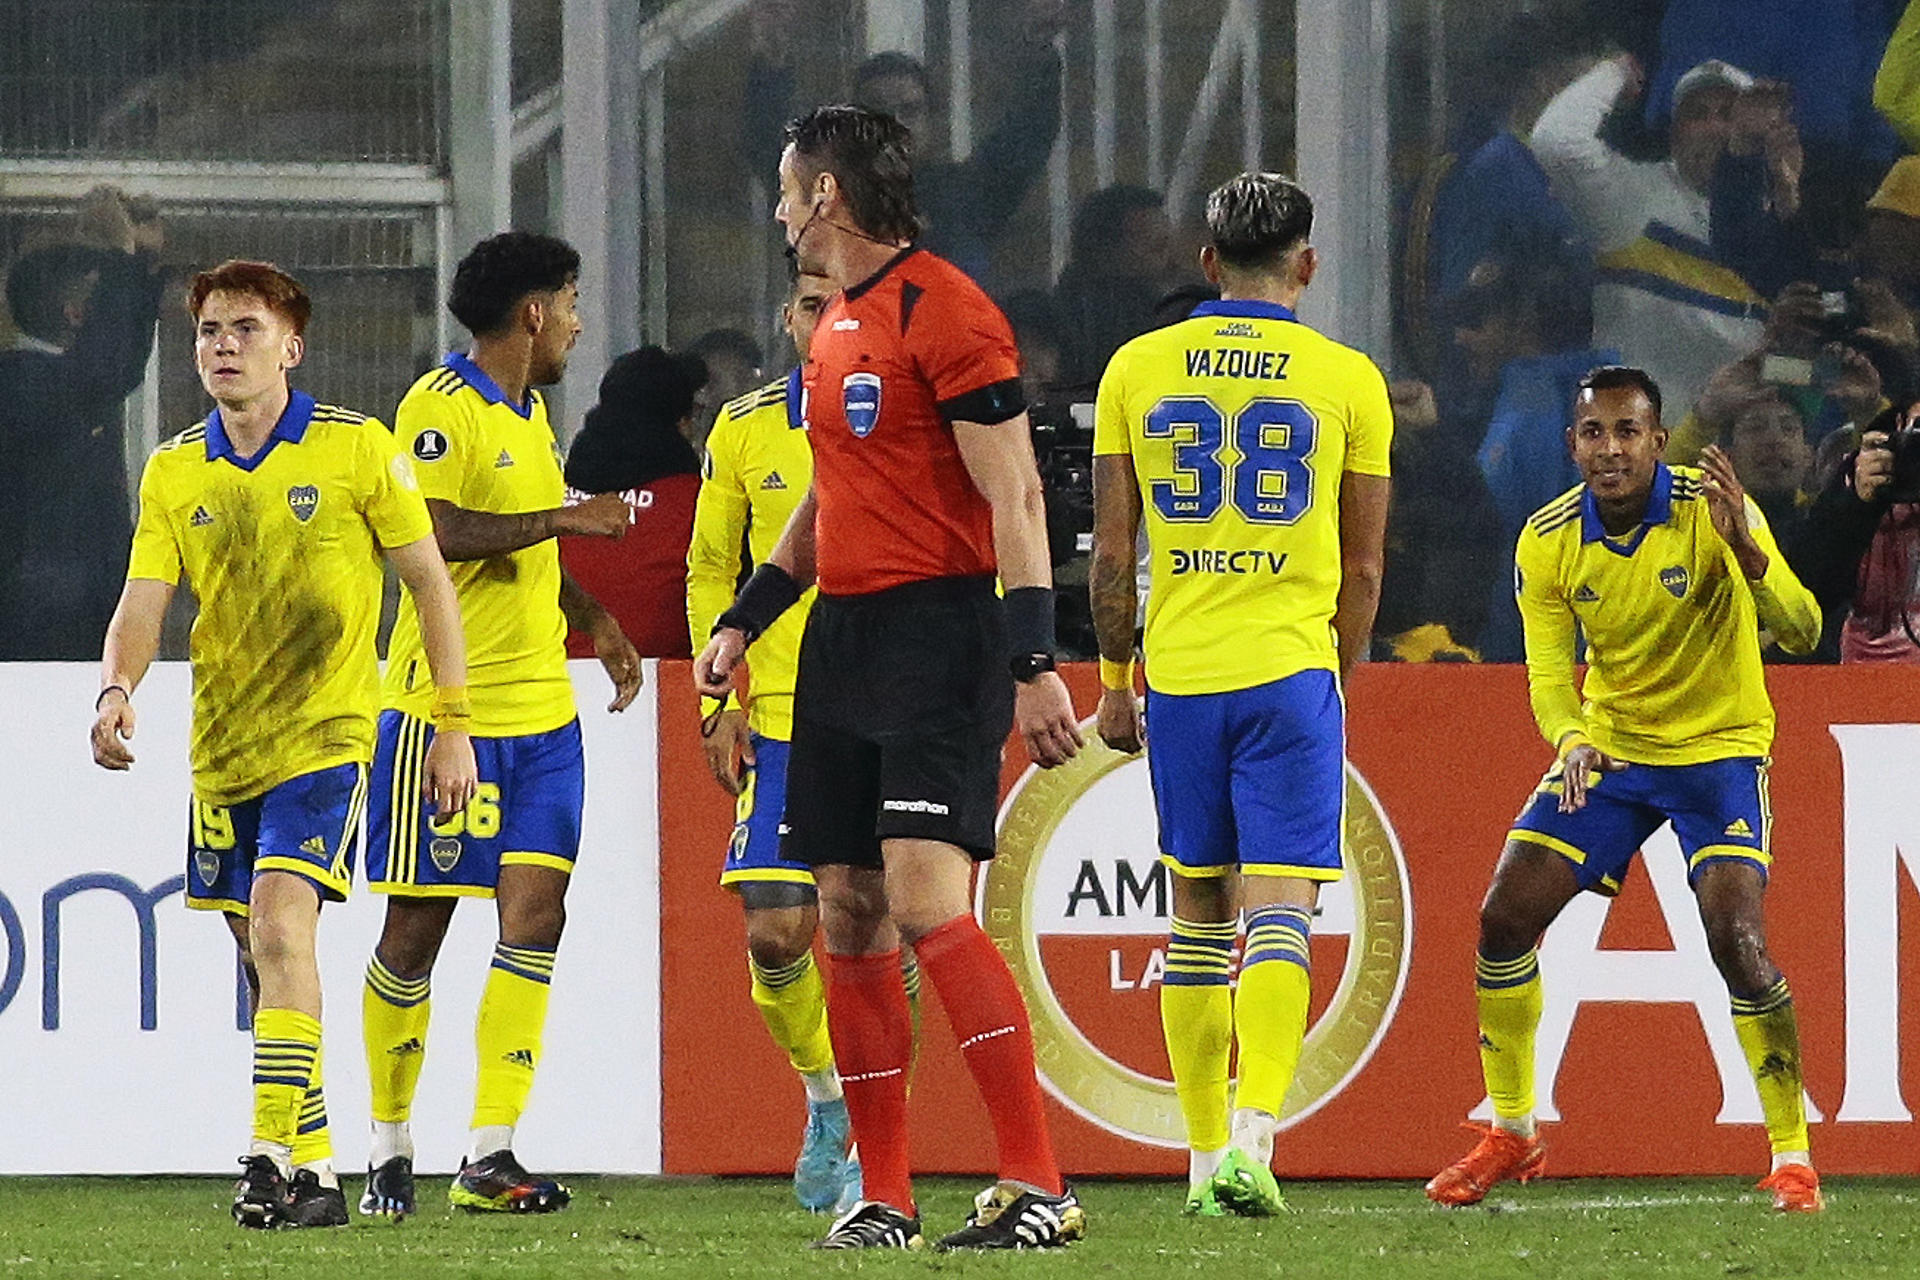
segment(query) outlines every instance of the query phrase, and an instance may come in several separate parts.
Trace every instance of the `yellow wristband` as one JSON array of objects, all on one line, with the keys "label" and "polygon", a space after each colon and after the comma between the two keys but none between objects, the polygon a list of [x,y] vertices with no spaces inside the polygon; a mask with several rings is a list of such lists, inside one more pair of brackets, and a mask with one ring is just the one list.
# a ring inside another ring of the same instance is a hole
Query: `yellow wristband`
[{"label": "yellow wristband", "polygon": [[1130,659],[1124,662],[1117,662],[1102,657],[1099,663],[1101,683],[1106,690],[1132,692],[1134,687],[1134,662]]},{"label": "yellow wristband", "polygon": [[437,687],[429,718],[437,731],[467,732],[470,728],[473,718],[469,692],[466,686]]}]

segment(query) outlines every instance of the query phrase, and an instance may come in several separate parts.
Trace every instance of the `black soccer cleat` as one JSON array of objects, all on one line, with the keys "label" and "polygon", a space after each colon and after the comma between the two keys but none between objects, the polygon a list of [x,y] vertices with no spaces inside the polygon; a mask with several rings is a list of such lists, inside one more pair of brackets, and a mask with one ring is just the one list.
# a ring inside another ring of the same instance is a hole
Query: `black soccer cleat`
[{"label": "black soccer cleat", "polygon": [[940,1250],[973,1249],[1020,1249],[1057,1247],[1085,1237],[1086,1214],[1069,1186],[1059,1196],[1048,1196],[999,1182],[976,1197],[975,1206],[966,1226],[940,1239],[935,1247]]},{"label": "black soccer cleat", "polygon": [[349,1219],[343,1190],[337,1186],[329,1187],[323,1186],[314,1170],[302,1168],[296,1170],[289,1186],[289,1203],[282,1225],[291,1228],[324,1227],[340,1227],[348,1225]]},{"label": "black soccer cleat", "polygon": [[465,1162],[449,1190],[449,1199],[452,1206],[476,1212],[543,1213],[561,1210],[570,1203],[570,1191],[556,1180],[534,1176],[521,1165],[510,1150],[500,1150],[470,1162]]},{"label": "black soccer cleat", "polygon": [[289,1184],[272,1157],[262,1154],[254,1154],[241,1158],[243,1171],[236,1185],[231,1211],[235,1222],[242,1227],[257,1229],[270,1229],[279,1226],[285,1221],[291,1206]]},{"label": "black soccer cleat", "polygon": [[412,1160],[401,1154],[368,1171],[366,1186],[359,1203],[359,1211],[362,1215],[387,1217],[397,1221],[413,1213],[415,1209],[415,1193]]},{"label": "black soccer cleat", "polygon": [[808,1247],[819,1250],[882,1249],[916,1250],[924,1246],[920,1220],[888,1204],[876,1202],[861,1201],[834,1223],[826,1235]]}]

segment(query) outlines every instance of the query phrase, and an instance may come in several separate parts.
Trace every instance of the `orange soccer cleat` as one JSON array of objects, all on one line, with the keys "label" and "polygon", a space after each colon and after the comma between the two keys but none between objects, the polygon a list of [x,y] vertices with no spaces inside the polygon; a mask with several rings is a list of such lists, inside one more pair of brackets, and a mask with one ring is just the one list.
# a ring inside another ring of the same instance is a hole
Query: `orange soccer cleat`
[{"label": "orange soccer cleat", "polygon": [[1496,1183],[1510,1179],[1526,1182],[1544,1171],[1545,1145],[1538,1137],[1528,1139],[1499,1127],[1468,1124],[1463,1126],[1482,1134],[1481,1139],[1468,1154],[1436,1175],[1426,1186],[1425,1192],[1432,1201],[1452,1208],[1479,1203]]},{"label": "orange soccer cleat", "polygon": [[1810,1213],[1823,1211],[1825,1205],[1817,1173],[1808,1165],[1795,1163],[1783,1165],[1757,1184],[1758,1188],[1773,1192],[1773,1210],[1785,1213]]}]

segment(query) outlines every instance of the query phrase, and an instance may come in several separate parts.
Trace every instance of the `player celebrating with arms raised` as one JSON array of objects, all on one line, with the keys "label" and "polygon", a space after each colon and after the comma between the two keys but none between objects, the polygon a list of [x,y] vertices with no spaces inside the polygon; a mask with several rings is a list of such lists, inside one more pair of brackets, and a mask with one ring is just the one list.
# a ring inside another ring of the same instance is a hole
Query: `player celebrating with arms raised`
[{"label": "player celebrating with arms raised", "polygon": [[[1754,1075],[1773,1152],[1773,1170],[1761,1184],[1781,1211],[1818,1211],[1824,1203],[1810,1159],[1796,1020],[1786,980],[1767,953],[1763,900],[1771,860],[1767,769],[1775,719],[1762,672],[1760,633],[1764,627],[1790,653],[1811,652],[1822,630],[1818,605],[1783,560],[1757,506],[1747,498],[1725,454],[1710,445],[1698,470],[1666,466],[1659,387],[1640,369],[1605,366],[1582,379],[1567,440],[1585,482],[1532,515],[1515,548],[1515,570],[1534,716],[1559,757],[1511,829],[1482,908],[1476,974],[1480,1055],[1496,1122],[1468,1154],[1427,1183],[1427,1196],[1447,1206],[1478,1203],[1498,1180],[1531,1178],[1543,1165],[1545,1146],[1534,1131],[1535,1034],[1542,1010],[1537,941],[1580,890],[1617,894],[1633,856],[1660,825],[1670,821],[1688,865],[1712,957],[1729,989],[1736,1032]],[[1574,680],[1576,626],[1587,639],[1589,664],[1583,687]]]},{"label": "player celebrating with arms raised", "polygon": [[458,605],[411,467],[381,423],[289,389],[287,372],[301,362],[311,304],[300,284],[266,263],[231,261],[193,277],[189,290],[197,370],[216,407],[202,422],[161,445],[145,466],[127,581],[106,637],[92,743],[95,762],[115,771],[129,768],[135,720],[131,697],[158,651],[164,614],[183,575],[200,605],[191,640],[194,693],[188,906],[225,912],[247,970],[254,1003],[253,1138],[231,1211],[247,1227],[346,1225],[346,1207],[333,1172],[321,1086],[321,987],[314,941],[322,901],[344,901],[363,828],[380,681],[374,644],[382,595],[381,552],[393,563],[422,619],[431,717],[442,732],[413,781],[443,814],[463,808],[476,786]]},{"label": "player celebrating with arms raised", "polygon": [[460,896],[495,898],[499,931],[475,1025],[478,1066],[468,1157],[448,1191],[452,1205],[475,1211],[542,1212],[563,1208],[571,1198],[560,1182],[528,1173],[510,1149],[537,1068],[566,891],[580,840],[585,781],[581,732],[564,648],[569,623],[590,636],[617,689],[611,710],[624,710],[641,685],[641,660],[609,614],[561,570],[556,535],[622,536],[630,519],[625,501],[611,493],[566,508],[560,458],[539,387],[558,382],[581,326],[575,309],[579,255],[563,241],[522,231],[482,240],[458,265],[447,306],[475,340],[418,379],[396,412],[396,432],[415,462],[471,641],[472,724],[480,775],[475,801],[465,816],[440,823],[420,811],[410,780],[435,738],[420,673],[422,634],[416,614],[403,606],[391,641],[374,774],[368,872],[369,887],[389,896],[383,930],[365,974],[363,1027],[372,1091],[373,1144],[362,1213],[399,1217],[414,1210],[410,1113],[429,1029],[430,975]]},{"label": "player celebrating with arms raised", "polygon": [[[1278,1118],[1301,1051],[1309,1003],[1309,929],[1321,885],[1340,877],[1345,750],[1341,685],[1366,650],[1379,597],[1389,487],[1391,412],[1383,377],[1368,358],[1299,324],[1293,311],[1319,265],[1311,244],[1312,202],[1300,187],[1276,173],[1243,173],[1209,195],[1202,268],[1223,294],[1181,323],[1139,337],[1117,351],[1099,385],[1095,433],[1095,525],[1090,587],[1104,686],[1097,727],[1110,747],[1138,752],[1144,739],[1133,683],[1136,540],[1144,511],[1153,560],[1145,637],[1152,743],[1148,756],[1164,862],[1174,874],[1173,922],[1161,999],[1163,1026],[1190,1147],[1189,1213],[1267,1215],[1286,1207],[1270,1167]],[[1237,1037],[1241,1083],[1229,1124],[1228,1060]],[[1230,959],[1243,910],[1248,934],[1235,993]]]},{"label": "player celebrating with arms raised", "polygon": [[821,313],[803,376],[815,468],[813,485],[773,550],[719,621],[694,670],[702,694],[724,696],[743,651],[817,580],[820,589],[801,644],[782,854],[815,869],[830,966],[829,1028],[864,1169],[864,1197],[818,1244],[826,1248],[913,1247],[922,1239],[909,1174],[906,1104],[912,1030],[898,947],[904,938],[938,992],[994,1126],[1001,1181],[980,1196],[968,1225],[941,1240],[943,1248],[1061,1245],[1083,1233],[1085,1215],[1057,1169],[1035,1071],[1031,1027],[1013,975],[971,913],[971,863],[993,856],[1001,749],[1014,720],[1039,764],[1060,764],[1081,745],[1070,699],[1053,666],[1053,603],[1041,491],[1032,453],[1013,337],[1005,318],[963,272],[912,245],[917,232],[908,132],[889,116],[862,108],[829,105],[791,123],[780,169],[779,219],[804,271],[818,272],[842,290]]}]

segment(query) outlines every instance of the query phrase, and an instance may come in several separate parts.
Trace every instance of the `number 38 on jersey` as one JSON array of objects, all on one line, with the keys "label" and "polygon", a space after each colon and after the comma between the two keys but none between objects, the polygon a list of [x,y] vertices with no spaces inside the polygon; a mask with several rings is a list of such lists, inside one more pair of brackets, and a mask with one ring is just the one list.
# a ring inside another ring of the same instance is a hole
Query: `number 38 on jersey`
[{"label": "number 38 on jersey", "polygon": [[1208,522],[1230,504],[1249,523],[1291,525],[1310,509],[1314,496],[1314,474],[1308,462],[1318,436],[1318,421],[1305,404],[1291,399],[1257,398],[1230,415],[1206,396],[1171,396],[1159,400],[1145,416],[1143,434],[1146,439],[1173,442],[1173,475],[1150,480],[1151,497],[1162,519],[1174,523]]}]

